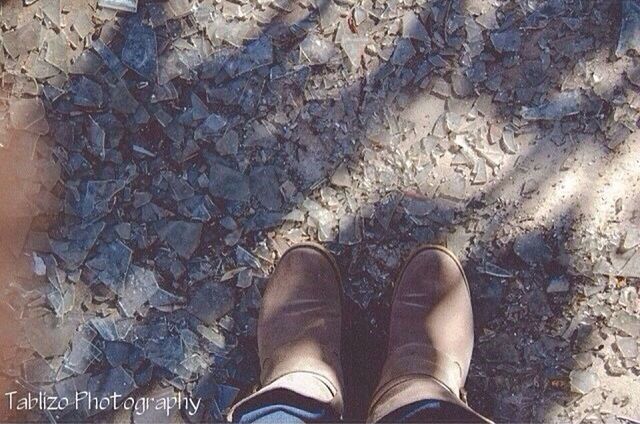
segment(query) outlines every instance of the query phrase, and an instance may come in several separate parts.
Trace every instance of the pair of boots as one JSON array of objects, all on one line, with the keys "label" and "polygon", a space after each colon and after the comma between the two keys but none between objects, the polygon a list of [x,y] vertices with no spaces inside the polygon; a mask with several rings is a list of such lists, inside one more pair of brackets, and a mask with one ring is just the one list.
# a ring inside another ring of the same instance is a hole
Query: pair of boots
[{"label": "pair of boots", "polygon": [[[437,400],[460,406],[482,421],[488,421],[470,409],[464,400],[463,389],[470,363],[473,347],[473,317],[468,283],[460,263],[449,250],[436,246],[424,246],[411,254],[397,280],[393,296],[387,356],[368,413],[368,422],[376,422],[402,407],[424,400]],[[323,404],[341,418],[343,411],[343,382],[340,353],[341,349],[342,288],[338,268],[331,254],[321,247],[313,244],[302,244],[289,249],[282,257],[267,285],[258,322],[258,350],[261,367],[261,389],[233,407],[230,414],[247,402],[283,389]]]}]

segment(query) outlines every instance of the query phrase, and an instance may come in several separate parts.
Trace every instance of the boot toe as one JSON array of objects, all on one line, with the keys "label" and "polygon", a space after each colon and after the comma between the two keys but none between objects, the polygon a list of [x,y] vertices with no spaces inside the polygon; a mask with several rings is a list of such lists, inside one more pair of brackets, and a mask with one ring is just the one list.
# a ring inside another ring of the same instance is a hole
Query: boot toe
[{"label": "boot toe", "polygon": [[[282,378],[289,375],[308,376],[315,375],[314,379],[320,381],[330,389],[332,407],[341,413],[342,407],[342,374],[340,362],[341,334],[341,288],[339,271],[330,253],[315,245],[305,244],[292,247],[281,258],[270,278],[263,297],[257,328],[258,350],[261,366],[261,382],[266,387],[277,381],[283,384]],[[308,388],[297,388],[297,392],[316,398],[318,393]]]},{"label": "boot toe", "polygon": [[317,282],[339,284],[339,275],[334,261],[322,250],[312,245],[295,246],[284,253],[274,273],[273,280],[277,281],[277,274],[282,273],[298,276],[299,280],[307,282]]},{"label": "boot toe", "polygon": [[417,291],[429,293],[433,292],[433,295],[450,290],[456,286],[463,285],[468,289],[464,273],[458,261],[447,251],[435,248],[426,248],[417,252],[410,260],[407,264],[398,283],[397,289],[401,289],[405,287],[409,289],[413,288]]},{"label": "boot toe", "polygon": [[[392,304],[389,340],[389,358],[393,358],[394,354],[408,357],[390,361],[404,363],[401,367],[393,363],[387,364],[390,370],[396,369],[420,373],[421,364],[412,358],[417,355],[440,370],[438,374],[457,377],[447,379],[451,390],[455,393],[463,386],[467,374],[473,347],[473,318],[470,294],[464,271],[455,256],[444,248],[434,247],[427,247],[414,253],[407,263],[396,285]],[[433,370],[426,371],[428,367],[424,367],[427,374]]]}]

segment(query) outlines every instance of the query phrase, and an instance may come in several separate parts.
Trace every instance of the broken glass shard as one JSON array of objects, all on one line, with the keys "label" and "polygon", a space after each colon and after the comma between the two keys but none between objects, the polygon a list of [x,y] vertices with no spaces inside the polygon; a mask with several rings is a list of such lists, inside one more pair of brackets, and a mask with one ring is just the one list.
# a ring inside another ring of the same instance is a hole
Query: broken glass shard
[{"label": "broken glass shard", "polygon": [[501,146],[504,152],[508,154],[515,154],[517,151],[514,132],[511,128],[505,128],[502,137],[501,142]]},{"label": "broken glass shard", "polygon": [[300,50],[302,57],[306,58],[312,65],[320,65],[328,63],[336,54],[337,50],[334,44],[314,33],[310,33],[300,44]]},{"label": "broken glass shard", "polygon": [[175,295],[165,290],[160,288],[153,295],[149,300],[149,304],[153,307],[163,310],[162,308],[164,308],[184,305],[185,301],[185,298]]},{"label": "broken glass shard", "polygon": [[210,115],[208,108],[204,102],[200,98],[196,93],[192,93],[191,96],[192,109],[191,107],[192,118],[195,120],[200,120],[206,118]]},{"label": "broken glass shard", "polygon": [[114,341],[118,340],[118,333],[115,320],[112,316],[102,317],[104,318],[96,317],[91,319],[90,322],[104,340],[110,341]]},{"label": "broken glass shard", "polygon": [[213,214],[219,213],[217,206],[212,202],[208,195],[196,195],[179,203],[178,209],[181,214],[190,219],[202,222],[209,222],[211,219]]},{"label": "broken glass shard", "polygon": [[47,294],[47,299],[50,305],[55,313],[57,317],[63,317],[65,313],[69,312],[73,309],[75,297],[75,285],[65,284],[62,289],[56,289]]},{"label": "broken glass shard", "polygon": [[158,82],[161,86],[167,83],[181,75],[186,74],[189,72],[187,65],[183,63],[175,50],[172,49],[164,52],[158,59]]},{"label": "broken glass shard", "polygon": [[259,231],[269,229],[277,226],[281,223],[282,217],[282,212],[259,211],[250,218],[247,222],[244,229],[248,232],[253,231]]},{"label": "broken glass shard", "polygon": [[107,66],[114,74],[117,78],[122,78],[126,72],[126,68],[112,50],[99,38],[97,38],[92,42],[91,46],[100,57]]},{"label": "broken glass shard", "polygon": [[139,104],[129,91],[124,81],[120,80],[115,84],[109,86],[110,104],[113,109],[124,114],[135,114],[136,123],[143,124],[147,123],[150,117],[145,108]]},{"label": "broken glass shard", "polygon": [[74,18],[72,22],[72,27],[78,34],[81,39],[85,38],[94,30],[94,26],[90,16],[86,11],[82,10],[74,14]]},{"label": "broken glass shard", "polygon": [[40,41],[40,35],[42,27],[40,21],[34,19],[13,31],[9,31],[2,34],[4,47],[9,55],[13,58],[17,58],[21,55],[37,48]]},{"label": "broken glass shard", "polygon": [[403,197],[401,193],[394,192],[388,195],[376,206],[374,218],[379,222],[383,229],[388,229],[392,218],[399,204]]},{"label": "broken glass shard", "polygon": [[610,326],[619,330],[628,335],[637,339],[640,338],[640,319],[637,315],[632,315],[625,311],[616,311],[611,317],[609,321]]},{"label": "broken glass shard", "polygon": [[132,148],[132,150],[136,153],[137,153],[150,157],[154,157],[157,155],[141,146],[137,145],[133,145]]},{"label": "broken glass shard", "polygon": [[107,8],[129,12],[137,12],[137,0],[98,0],[98,5],[101,7]]},{"label": "broken glass shard", "polygon": [[79,200],[76,199],[75,196],[68,199],[69,205],[74,214],[86,220],[92,220],[106,215],[111,209],[113,204],[112,200],[115,195],[125,187],[125,180],[99,180],[97,181],[91,181],[87,182],[85,187]]},{"label": "broken glass shard", "polygon": [[115,321],[116,337],[119,339],[125,339],[134,326],[135,320],[131,318],[119,318]]},{"label": "broken glass shard", "polygon": [[191,3],[187,0],[169,0],[168,5],[172,15],[176,18],[180,18],[185,16],[192,12],[192,8]]},{"label": "broken glass shard", "polygon": [[41,0],[38,4],[43,13],[53,26],[59,29],[61,26],[61,4],[60,0]]},{"label": "broken glass shard", "polygon": [[634,358],[638,357],[639,350],[638,347],[638,343],[636,339],[632,337],[616,336],[616,340],[615,343],[616,347],[625,359]]},{"label": "broken glass shard", "polygon": [[336,221],[332,219],[324,219],[316,224],[317,230],[318,240],[322,242],[331,242],[336,241],[337,236],[336,229]]},{"label": "broken glass shard", "polygon": [[65,358],[64,363],[65,367],[77,374],[81,374],[85,372],[92,362],[99,358],[100,354],[100,351],[92,342],[96,334],[94,330],[86,326],[82,326],[73,338],[71,350]]},{"label": "broken glass shard", "polygon": [[83,76],[79,78],[73,79],[71,85],[72,100],[75,105],[90,108],[99,108],[102,104],[104,100],[103,90],[97,83]]},{"label": "broken glass shard", "polygon": [[77,269],[84,261],[91,248],[95,243],[99,234],[101,233],[105,226],[105,222],[97,222],[87,226],[78,226],[70,228],[70,234],[75,235],[68,240],[52,240],[51,245],[52,251],[65,262],[67,269]]},{"label": "broken glass shard", "polygon": [[43,87],[43,91],[44,95],[49,101],[53,103],[65,93],[64,91],[56,87],[47,84]]},{"label": "broken glass shard", "polygon": [[520,49],[521,41],[521,36],[519,31],[515,29],[505,31],[501,32],[492,32],[490,36],[493,45],[497,51],[501,53],[508,52],[515,52]]},{"label": "broken glass shard", "polygon": [[104,346],[102,350],[107,361],[112,367],[115,367],[123,365],[127,363],[127,360],[133,356],[131,351],[135,348],[131,344],[123,342],[115,341],[117,342],[110,342],[104,343]]},{"label": "broken glass shard", "polygon": [[561,118],[578,114],[586,103],[586,99],[582,94],[580,89],[560,93],[551,99],[546,103],[539,106],[523,107],[521,111],[522,118],[529,120],[556,120]]},{"label": "broken glass shard", "polygon": [[463,74],[453,73],[451,77],[452,85],[454,92],[460,97],[465,97],[470,96],[473,92],[473,83]]},{"label": "broken glass shard", "polygon": [[185,179],[177,177],[172,174],[167,177],[172,191],[173,197],[176,201],[181,201],[189,198],[194,195],[194,190],[191,186]]},{"label": "broken glass shard", "polygon": [[533,231],[528,233],[522,234],[517,236],[514,242],[513,249],[517,256],[521,258],[526,263],[532,266],[539,264],[547,264],[552,258],[552,252],[550,248],[547,244],[542,233],[538,231]]},{"label": "broken glass shard", "polygon": [[570,372],[570,379],[571,387],[572,391],[576,392],[580,394],[584,395],[590,392],[599,386],[600,383],[597,374],[590,370],[574,370]]},{"label": "broken glass shard", "polygon": [[564,293],[568,291],[570,286],[569,281],[566,276],[557,276],[559,277],[554,277],[550,280],[546,291],[549,293]]},{"label": "broken glass shard", "polygon": [[479,158],[475,163],[474,168],[472,172],[473,179],[471,184],[478,185],[485,184],[487,181],[487,175],[486,160],[483,158]]},{"label": "broken glass shard", "polygon": [[397,43],[393,54],[390,59],[392,64],[401,66],[405,64],[415,55],[416,51],[410,39],[405,38],[401,38]]},{"label": "broken glass shard", "polygon": [[[14,128],[28,130],[39,127],[41,123],[47,124],[44,106],[40,98],[33,98],[31,99],[25,99],[11,100],[9,108],[9,117]],[[48,124],[46,132],[48,132]]]},{"label": "broken glass shard", "polygon": [[240,246],[236,246],[236,260],[239,265],[246,265],[254,269],[260,269],[260,263],[259,259],[247,250]]},{"label": "broken glass shard", "polygon": [[40,357],[36,357],[25,361],[22,365],[25,380],[30,383],[50,383],[53,381],[54,373],[48,361]]},{"label": "broken glass shard", "polygon": [[227,124],[227,120],[223,117],[214,113],[209,115],[205,121],[197,128],[194,134],[194,138],[197,140],[213,140],[217,136],[219,136],[221,131]]},{"label": "broken glass shard", "polygon": [[217,384],[216,396],[215,399],[217,404],[221,411],[225,411],[225,410],[233,405],[236,398],[240,391],[239,388],[223,384]]},{"label": "broken glass shard", "polygon": [[191,299],[186,309],[205,323],[211,325],[215,324],[218,319],[230,312],[233,308],[235,302],[234,297],[234,292],[233,288],[225,284],[216,282],[207,282],[202,285],[191,295]]},{"label": "broken glass shard", "polygon": [[418,40],[428,43],[430,43],[430,37],[426,29],[415,13],[413,11],[409,11],[404,14],[402,24],[403,24],[402,31],[402,37],[407,38]]},{"label": "broken glass shard", "polygon": [[493,168],[500,166],[504,158],[504,155],[501,149],[497,148],[494,144],[493,146],[490,145],[483,149],[478,148],[474,149],[479,156],[485,160],[487,165]]},{"label": "broken glass shard", "polygon": [[467,180],[464,175],[458,172],[454,172],[453,175],[448,178],[440,185],[438,189],[441,196],[447,199],[458,201],[462,201],[466,199],[467,187]]},{"label": "broken glass shard", "polygon": [[251,127],[251,131],[249,131],[245,140],[245,145],[255,146],[270,147],[277,142],[277,140],[273,133],[276,130],[271,127],[267,125],[270,123],[266,122],[254,121]]},{"label": "broken glass shard", "polygon": [[352,183],[348,168],[345,164],[341,164],[336,170],[331,177],[330,180],[332,184],[338,187],[351,187]]},{"label": "broken glass shard", "polygon": [[237,153],[239,144],[239,136],[237,132],[233,130],[228,130],[221,138],[216,141],[216,151],[221,155],[234,155]]},{"label": "broken glass shard", "polygon": [[[104,400],[107,399],[105,409],[118,408],[115,404],[109,403],[116,399],[121,399],[131,393],[136,387],[135,382],[130,373],[126,371],[123,367],[119,366],[95,375],[91,376],[88,382],[88,391],[98,399]],[[100,409],[96,408],[95,410],[90,409],[91,414],[97,413]]]},{"label": "broken glass shard", "polygon": [[258,167],[253,170],[251,174],[251,187],[254,195],[263,206],[270,210],[279,210],[282,206],[282,199],[280,191],[275,167],[269,166],[264,167]]},{"label": "broken glass shard", "polygon": [[339,223],[339,243],[346,245],[351,245],[356,244],[361,242],[362,238],[362,232],[359,218],[355,215],[345,215],[340,218]]},{"label": "broken glass shard", "polygon": [[52,284],[52,286],[59,290],[61,290],[66,281],[67,276],[65,272],[59,268],[57,262],[54,257],[48,255],[44,257],[44,261],[46,265],[47,273],[46,273],[48,281]]},{"label": "broken glass shard", "polygon": [[318,4],[317,9],[320,16],[320,24],[323,30],[326,30],[330,28],[340,21],[340,16],[342,12],[342,8],[332,0],[326,0],[328,1],[316,2],[312,2]]},{"label": "broken glass shard", "polygon": [[[54,386],[56,394],[61,398],[69,399],[74,398],[79,393],[87,391],[87,384],[91,374],[81,374],[57,382]],[[78,413],[86,416],[87,405],[86,402],[80,402],[76,406],[74,401],[64,408],[64,411],[60,411],[60,416],[66,416],[72,413]],[[60,417],[56,415],[56,420]]]},{"label": "broken glass shard", "polygon": [[46,52],[45,55],[45,61],[54,66],[63,72],[68,73],[68,64],[67,43],[64,38],[49,31],[45,39]]},{"label": "broken glass shard", "polygon": [[170,221],[159,225],[157,232],[160,238],[174,249],[178,255],[185,259],[189,259],[199,246],[203,227],[202,223],[196,223],[185,221]]},{"label": "broken glass shard", "polygon": [[273,47],[270,36],[263,36],[247,45],[244,53],[235,60],[228,60],[224,66],[226,71],[232,76],[237,76],[254,70],[263,66],[270,65],[273,61]]},{"label": "broken glass shard", "polygon": [[497,277],[502,278],[510,278],[514,275],[512,273],[497,265],[490,262],[485,262],[484,265],[477,268],[478,272],[480,272],[488,275]]},{"label": "broken glass shard", "polygon": [[[191,372],[185,369],[180,365],[185,358],[185,347],[179,334],[155,334],[141,338],[145,355],[151,362],[173,373],[181,376],[186,379],[190,378]],[[157,326],[152,326],[154,330],[157,329]]]},{"label": "broken glass shard", "polygon": [[240,270],[237,275],[236,287],[243,288],[247,288],[252,285],[253,279],[253,272],[250,268],[247,268]]},{"label": "broken glass shard", "polygon": [[640,228],[629,228],[625,233],[623,242],[621,247],[624,252],[628,251],[640,245]]},{"label": "broken glass shard", "polygon": [[57,318],[52,313],[47,313],[41,317],[29,318],[24,319],[22,323],[22,328],[30,345],[43,357],[58,356],[62,355],[67,350],[69,342],[73,337],[77,327],[80,323],[79,316],[75,315],[67,315],[64,320]]},{"label": "broken glass shard", "polygon": [[621,57],[624,55],[630,50],[634,50],[640,55],[640,2],[637,0],[622,0],[621,21],[620,31],[616,51],[616,56]]},{"label": "broken glass shard", "polygon": [[124,284],[125,278],[131,262],[132,250],[121,241],[117,240],[113,242],[99,245],[95,256],[85,264],[97,273],[98,280],[105,284],[115,292],[119,292]]},{"label": "broken glass shard", "polygon": [[118,303],[120,307],[126,316],[131,317],[138,311],[140,307],[144,304],[158,291],[159,287],[154,272],[136,265],[132,265],[126,277],[124,285],[117,294],[119,298]]},{"label": "broken glass shard", "polygon": [[32,269],[35,274],[39,276],[45,276],[47,271],[46,266],[44,260],[39,256],[35,253],[32,253]]},{"label": "broken glass shard", "polygon": [[89,144],[88,148],[93,154],[102,160],[104,160],[105,156],[105,132],[95,120],[90,116],[88,118],[88,138]]},{"label": "broken glass shard", "polygon": [[247,176],[240,172],[222,165],[217,164],[213,164],[210,171],[209,178],[209,191],[213,196],[225,199],[239,201],[247,201],[251,195],[250,186],[250,182]]},{"label": "broken glass shard", "polygon": [[360,66],[362,57],[365,51],[366,46],[368,42],[368,39],[363,37],[356,37],[352,36],[348,37],[344,36],[340,41],[340,44],[350,63],[352,67],[357,68]]},{"label": "broken glass shard", "polygon": [[155,31],[149,26],[141,24],[135,24],[129,28],[121,56],[124,64],[144,78],[148,80],[154,79],[157,71],[157,45]]}]

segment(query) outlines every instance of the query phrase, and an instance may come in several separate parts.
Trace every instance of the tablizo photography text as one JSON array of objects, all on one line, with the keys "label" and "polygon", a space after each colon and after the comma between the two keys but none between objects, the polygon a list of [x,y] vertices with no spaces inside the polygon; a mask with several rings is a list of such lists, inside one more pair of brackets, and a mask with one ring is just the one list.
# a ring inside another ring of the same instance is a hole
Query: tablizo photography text
[{"label": "tablizo photography text", "polygon": [[87,391],[77,391],[74,396],[56,396],[44,392],[20,394],[16,391],[11,391],[4,394],[5,401],[10,410],[27,411],[62,411],[70,409],[81,410],[94,413],[121,409],[132,410],[135,414],[140,415],[150,410],[163,411],[167,417],[176,409],[185,411],[188,415],[192,416],[197,414],[201,405],[201,399],[196,399],[184,396],[180,393],[174,396],[158,397],[126,397],[116,393],[108,395],[95,396]]}]

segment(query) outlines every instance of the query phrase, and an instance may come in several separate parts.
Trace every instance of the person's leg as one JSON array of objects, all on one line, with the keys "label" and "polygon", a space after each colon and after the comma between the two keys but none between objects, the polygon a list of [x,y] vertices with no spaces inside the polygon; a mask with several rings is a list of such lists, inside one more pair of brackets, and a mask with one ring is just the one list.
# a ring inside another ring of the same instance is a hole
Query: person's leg
[{"label": "person's leg", "polygon": [[473,346],[473,318],[469,288],[462,267],[456,257],[447,249],[436,246],[425,246],[414,252],[406,263],[396,283],[392,301],[388,348],[387,355],[378,386],[374,393],[369,411],[369,421],[420,422],[439,422],[444,420],[463,421],[475,418],[476,422],[488,420],[471,410],[461,398],[470,363]]},{"label": "person's leg", "polygon": [[444,401],[427,399],[415,402],[404,406],[390,413],[379,420],[380,423],[482,423],[486,421],[480,419],[476,414],[456,404]]},{"label": "person's leg", "polygon": [[320,246],[305,244],[293,247],[284,254],[270,278],[262,300],[257,333],[259,358],[261,366],[261,389],[234,406],[229,413],[229,420],[236,422],[294,422],[337,421],[342,417],[343,407],[342,371],[340,361],[341,339],[341,284],[338,269],[331,255]]},{"label": "person's leg", "polygon": [[236,408],[234,415],[234,422],[241,423],[258,423],[262,424],[297,423],[337,422],[339,418],[332,409],[325,404],[290,391],[282,389],[272,391],[260,397],[257,397]]}]

